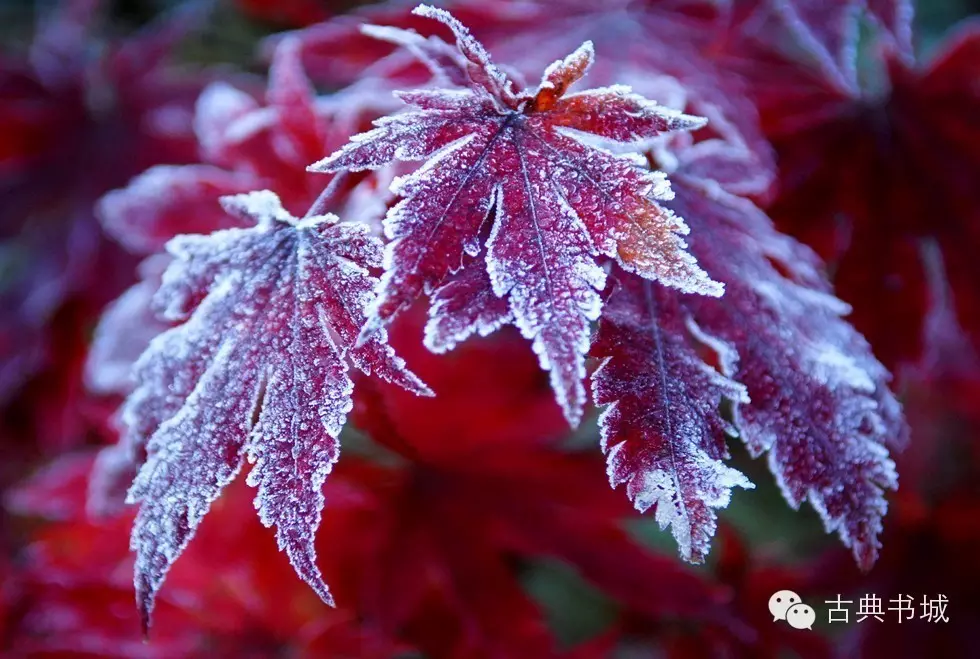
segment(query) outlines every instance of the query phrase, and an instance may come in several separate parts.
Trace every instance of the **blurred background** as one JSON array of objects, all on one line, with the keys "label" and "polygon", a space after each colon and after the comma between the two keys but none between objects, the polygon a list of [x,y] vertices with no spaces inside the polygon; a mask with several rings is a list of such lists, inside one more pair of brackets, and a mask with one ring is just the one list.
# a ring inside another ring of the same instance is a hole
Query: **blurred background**
[{"label": "blurred background", "polygon": [[[239,482],[222,498],[166,585],[149,643],[142,640],[132,594],[128,511],[96,517],[86,513],[88,478],[97,449],[117,439],[115,412],[128,386],[126,367],[161,326],[138,305],[110,305],[121,295],[146,298],[160,269],[144,258],[160,250],[166,236],[127,243],[126,227],[99,221],[100,199],[155,165],[223,167],[282,193],[302,211],[320,191],[301,169],[257,152],[243,169],[203,144],[194,104],[214,84],[229,85],[262,103],[274,35],[349,15],[368,3],[307,0],[222,0],[209,3],[78,0],[64,3],[0,0],[0,486],[0,657],[536,657],[980,657],[980,284],[975,255],[980,243],[980,49],[977,0],[921,0],[914,5],[914,60],[884,60],[865,21],[857,54],[863,86],[855,91],[826,85],[807,63],[774,82],[828,111],[808,113],[765,89],[771,72],[748,55],[718,65],[747,80],[746,98],[759,114],[748,118],[777,165],[772,188],[749,194],[782,228],[822,254],[840,296],[854,307],[853,321],[892,372],[912,430],[912,446],[897,458],[902,486],[890,496],[880,560],[864,575],[808,504],[796,511],[787,506],[765,463],[733,444],[733,464],[757,485],[721,511],[719,531],[705,566],[682,564],[672,537],[606,484],[594,411],[574,433],[565,427],[533,355],[515,331],[471,341],[447,356],[430,355],[418,343],[423,318],[415,313],[393,330],[395,341],[413,369],[446,396],[426,402],[382,386],[363,382],[344,441],[345,455],[329,483],[319,552],[339,606],[329,610],[295,576],[252,510],[248,488]],[[318,93],[342,94],[377,57],[348,34],[324,38],[303,57]],[[464,22],[492,14],[499,25],[472,23],[493,52],[502,32],[521,29],[520,2],[461,3]],[[771,618],[769,596],[792,589],[818,613],[813,630],[796,630]],[[705,2],[651,1],[620,4],[634,11],[671,11],[700,20]],[[856,621],[861,599],[873,594],[882,600],[883,620]],[[480,470],[449,468],[445,447],[462,445]],[[828,623],[829,600],[852,601],[849,623]],[[916,602],[915,620],[901,620],[889,607],[902,595]],[[923,602],[943,599],[946,620],[923,619]],[[126,318],[112,330],[96,331],[105,312]],[[347,125],[360,130],[373,116],[361,106]],[[797,48],[792,31],[772,34],[784,51]],[[580,11],[583,3],[555,2],[555,12]],[[374,117],[392,107],[379,99]],[[864,183],[868,202],[853,199]]]}]

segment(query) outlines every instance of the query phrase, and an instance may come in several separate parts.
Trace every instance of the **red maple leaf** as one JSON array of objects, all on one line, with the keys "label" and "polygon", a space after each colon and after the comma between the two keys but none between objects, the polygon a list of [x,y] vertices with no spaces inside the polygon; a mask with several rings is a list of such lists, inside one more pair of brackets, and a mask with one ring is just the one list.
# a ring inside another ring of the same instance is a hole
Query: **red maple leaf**
[{"label": "red maple leaf", "polygon": [[[795,508],[808,499],[821,516],[828,531],[836,531],[862,567],[868,568],[875,562],[886,504],[883,491],[897,487],[897,472],[887,450],[903,447],[908,433],[898,403],[887,386],[890,375],[872,355],[866,341],[841,317],[849,308],[832,295],[816,254],[775,230],[769,218],[749,200],[727,192],[703,175],[711,169],[696,161],[713,157],[714,149],[673,147],[673,210],[687,218],[692,228],[691,251],[712,277],[726,285],[724,297],[687,296],[628,274],[615,274],[620,283],[601,322],[598,355],[609,360],[595,375],[596,402],[611,404],[603,428],[603,439],[610,445],[609,470],[611,484],[628,483],[628,493],[640,510],[655,503],[661,525],[672,524],[684,557],[701,560],[716,526],[712,508],[726,505],[733,486],[749,484],[741,474],[724,466],[726,423],[719,414],[722,397],[733,404],[732,424],[755,458],[767,453],[768,464],[789,504]],[[717,363],[720,373],[710,370],[699,353]]]},{"label": "red maple leaf", "polygon": [[380,265],[381,244],[364,225],[336,224],[336,216],[312,216],[298,220],[286,213],[275,195],[267,191],[224,198],[224,207],[252,227],[218,231],[208,236],[180,236],[167,244],[174,261],[167,269],[157,299],[167,320],[183,323],[156,338],[136,366],[137,386],[121,413],[128,428],[122,443],[134,454],[144,445],[147,455],[128,497],[142,504],[133,529],[132,547],[137,553],[136,584],[144,625],[167,570],[187,544],[212,501],[240,470],[246,455],[255,464],[248,481],[258,488],[257,505],[264,524],[277,527],[277,538],[298,572],[327,602],[331,599],[316,567],[312,541],[323,503],[320,488],[338,454],[337,436],[345,420],[353,385],[347,374],[346,356],[360,369],[423,394],[428,391],[379,338],[354,347],[375,282],[365,268]]},{"label": "red maple leaf", "polygon": [[683,249],[684,224],[655,201],[670,196],[663,177],[622,156],[588,145],[585,136],[625,144],[642,142],[668,131],[697,128],[703,121],[658,106],[620,86],[566,95],[567,88],[582,77],[594,58],[590,42],[547,69],[537,91],[516,91],[512,80],[491,62],[488,54],[460,23],[443,10],[422,6],[414,12],[440,20],[454,31],[469,85],[461,90],[427,90],[398,93],[415,110],[376,121],[376,129],[354,137],[348,146],[310,168],[316,171],[375,169],[393,161],[428,160],[416,173],[395,182],[393,190],[404,198],[389,211],[385,226],[390,239],[381,291],[363,335],[369,335],[424,293],[437,291],[460,269],[466,256],[475,257],[486,244],[486,266],[496,297],[507,296],[514,322],[534,345],[567,418],[574,424],[580,419],[584,402],[585,353],[589,342],[589,322],[599,317],[605,276],[596,259],[603,256],[617,259],[623,268],[687,291],[719,296],[722,287],[710,280]]},{"label": "red maple leaf", "polygon": [[[139,254],[159,251],[176,234],[205,233],[242,225],[241,219],[223,211],[218,200],[222,195],[265,187],[279,191],[288,210],[306,209],[322,189],[322,177],[305,173],[304,166],[343,142],[365,114],[372,113],[374,97],[345,93],[327,97],[317,97],[296,55],[295,43],[285,39],[278,47],[271,67],[264,105],[247,92],[220,81],[204,89],[196,105],[194,125],[201,160],[199,164],[156,166],[135,178],[127,186],[104,195],[97,206],[104,226],[122,245]],[[97,328],[86,366],[86,384],[98,394],[125,395],[133,388],[132,366],[154,337],[173,324],[158,319],[151,304],[170,256],[155,253],[140,266],[142,278],[106,309]],[[106,514],[116,510],[123,501],[117,494],[126,489],[145,458],[145,447],[122,442],[103,451],[96,465],[90,497],[92,513]],[[343,215],[369,222],[380,221],[386,195],[376,189],[377,181],[365,180],[353,186],[344,185]]]},{"label": "red maple leaf", "polygon": [[678,299],[661,286],[622,273],[617,288],[607,300],[593,354],[605,359],[593,376],[593,398],[596,405],[608,405],[600,420],[603,448],[608,455],[608,472],[611,485],[626,484],[628,496],[641,513],[654,506],[661,528],[670,526],[684,559],[702,563],[717,525],[713,508],[727,507],[733,487],[753,487],[745,476],[722,462],[730,457],[725,442],[736,432],[720,413],[724,399],[743,404],[750,403],[744,387],[703,362],[687,335],[704,336],[683,309]]},{"label": "red maple leaf", "polygon": [[885,509],[884,490],[897,487],[897,475],[887,450],[903,448],[909,435],[898,402],[888,388],[889,372],[873,357],[869,344],[841,317],[849,308],[831,294],[818,259],[810,250],[775,231],[766,215],[749,201],[721,192],[709,182],[684,176],[683,170],[676,172],[674,209],[693,219],[692,251],[712,274],[727,285],[724,299],[713,302],[691,298],[692,316],[707,336],[718,339],[722,372],[746,386],[750,402],[736,407],[734,422],[753,457],[767,453],[768,463],[786,499],[795,508],[807,499],[819,513],[828,531],[835,531],[863,568],[869,568],[877,558],[878,538]]},{"label": "red maple leaf", "polygon": [[[223,212],[218,200],[222,195],[264,187],[282,192],[284,205],[291,210],[307,208],[322,188],[322,177],[305,173],[304,166],[343,142],[365,114],[372,113],[374,97],[345,93],[327,97],[317,97],[296,56],[295,42],[285,41],[279,45],[272,63],[264,106],[248,93],[225,82],[214,83],[203,91],[196,105],[194,124],[202,164],[154,167],[132,180],[128,186],[108,193],[99,202],[99,213],[105,227],[127,248],[138,253],[155,252],[177,234],[205,233],[242,225],[241,219]],[[151,302],[170,257],[154,254],[141,265],[142,278],[106,310],[96,330],[86,366],[86,384],[99,394],[126,395],[133,389],[132,366],[156,335],[172,325],[157,318]],[[145,461],[145,447],[122,442],[101,452],[93,477],[90,503],[92,512],[104,515],[117,510],[123,500],[117,495],[129,487],[138,465]],[[353,186],[344,185],[343,215],[372,223],[381,219],[386,194],[376,189],[377,181],[365,180]]]}]

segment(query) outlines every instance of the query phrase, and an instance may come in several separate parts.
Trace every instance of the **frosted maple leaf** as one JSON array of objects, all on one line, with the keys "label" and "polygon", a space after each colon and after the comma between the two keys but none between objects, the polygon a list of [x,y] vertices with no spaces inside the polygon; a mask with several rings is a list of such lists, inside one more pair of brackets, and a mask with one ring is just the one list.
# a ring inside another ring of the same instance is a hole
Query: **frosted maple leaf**
[{"label": "frosted maple leaf", "polygon": [[[897,399],[888,388],[889,375],[862,336],[842,318],[850,308],[834,296],[819,259],[811,250],[775,230],[770,219],[752,202],[725,191],[717,182],[704,177],[715,150],[682,148],[673,153],[672,178],[676,195],[670,205],[693,225],[691,249],[709,273],[727,285],[725,297],[686,296],[628,273],[612,271],[617,284],[605,306],[593,354],[605,360],[592,379],[595,402],[607,406],[600,423],[611,485],[623,484],[638,510],[652,508],[662,527],[670,526],[685,559],[703,561],[716,527],[715,508],[725,508],[735,486],[749,486],[743,474],[725,465],[727,436],[735,429],[753,457],[764,456],[787,502],[795,509],[808,500],[830,532],[836,532],[863,569],[871,568],[878,556],[887,491],[897,488],[897,471],[889,452],[903,449],[909,433]],[[721,414],[722,398],[731,403],[731,426]]]},{"label": "frosted maple leaf", "polygon": [[[391,189],[403,198],[388,212],[385,223],[388,238],[379,297],[372,307],[362,337],[371,335],[423,294],[434,294],[441,312],[451,315],[455,307],[444,287],[457,285],[453,278],[471,258],[482,255],[494,296],[508,300],[510,313],[487,318],[466,310],[483,334],[504,322],[513,322],[530,339],[569,422],[579,421],[585,401],[585,357],[590,345],[590,323],[600,316],[605,275],[599,259],[614,258],[624,269],[686,292],[718,296],[724,288],[698,267],[681,236],[689,231],[682,220],[657,203],[672,196],[664,174],[650,171],[641,158],[614,154],[598,146],[599,141],[638,145],[666,132],[699,128],[705,120],[663,108],[619,85],[566,95],[568,88],[585,75],[594,58],[591,41],[548,68],[536,90],[516,90],[515,82],[493,63],[483,46],[448,12],[422,5],[414,13],[443,22],[455,33],[457,53],[412,33],[389,28],[369,28],[419,49],[444,80],[466,82],[462,89],[431,89],[396,93],[413,110],[376,121],[374,130],[353,137],[346,147],[310,167],[319,172],[374,169],[395,161],[427,161],[415,173],[395,180]],[[466,336],[468,319],[444,319],[454,336]]]},{"label": "frosted maple leaf", "polygon": [[348,374],[348,359],[358,368],[420,394],[430,393],[379,336],[354,346],[376,283],[367,268],[380,266],[382,246],[366,225],[337,223],[337,217],[327,214],[296,219],[287,213],[274,193],[263,191],[221,198],[226,210],[251,226],[221,230],[208,235],[180,235],[167,244],[173,260],[154,299],[164,319],[179,324],[155,338],[135,366],[136,389],[125,403],[122,414],[128,428],[122,442],[132,450],[144,446],[147,456],[129,492],[128,502],[141,504],[133,529],[131,547],[137,553],[135,581],[138,601],[145,626],[166,573],[193,536],[201,520],[224,487],[235,478],[246,459],[254,464],[247,481],[258,489],[255,504],[264,525],[276,527],[278,546],[287,553],[297,573],[329,604],[333,601],[316,565],[313,541],[324,502],[320,489],[338,455],[338,435],[351,408],[353,384]]},{"label": "frosted maple leaf", "polygon": [[733,487],[755,487],[741,472],[723,463],[730,457],[725,441],[738,433],[722,415],[722,404],[725,399],[743,404],[750,403],[745,387],[706,364],[698,354],[698,345],[714,343],[692,320],[678,298],[665,287],[619,272],[615,289],[607,300],[593,354],[604,359],[592,378],[594,403],[607,406],[600,417],[601,445],[607,456],[607,471],[611,486],[626,485],[627,494],[641,513],[653,508],[661,528],[670,527],[684,560],[702,563],[718,526],[714,509],[728,507]]}]

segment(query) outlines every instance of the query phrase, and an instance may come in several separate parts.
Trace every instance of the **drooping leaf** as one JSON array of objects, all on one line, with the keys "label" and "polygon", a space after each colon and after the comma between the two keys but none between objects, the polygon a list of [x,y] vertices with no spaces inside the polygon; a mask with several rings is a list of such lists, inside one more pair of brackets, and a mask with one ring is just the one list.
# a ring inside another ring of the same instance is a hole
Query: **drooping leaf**
[{"label": "drooping leaf", "polygon": [[[195,106],[194,125],[201,163],[177,166],[155,166],[135,178],[127,186],[104,195],[97,206],[104,228],[130,251],[149,254],[162,249],[168,240],[179,234],[206,233],[243,225],[240,219],[223,211],[218,201],[221,196],[265,187],[276,190],[288,210],[307,209],[322,188],[323,178],[303,171],[307,164],[347,138],[363,113],[371,113],[371,104],[360,96],[345,93],[328,98],[316,96],[297,57],[292,41],[282,42],[273,59],[264,104],[245,91],[222,81],[212,84],[203,91]],[[150,340],[167,326],[154,318],[150,301],[162,275],[161,257],[151,257],[161,271],[136,284],[108,309],[100,323],[86,373],[89,388],[100,393],[128,393],[132,387],[131,366]],[[125,491],[146,455],[141,439],[160,422],[151,420],[145,432],[126,435],[135,442],[125,441],[107,448],[96,462],[90,490],[90,511],[104,514],[124,504],[118,492]],[[352,189],[343,207],[345,217],[372,222],[383,214],[386,194],[374,191],[366,181]]]},{"label": "drooping leaf", "polygon": [[888,388],[889,373],[874,357],[867,342],[842,317],[849,307],[832,295],[817,256],[792,239],[775,231],[768,217],[751,202],[722,191],[716,184],[684,174],[683,167],[672,175],[676,195],[671,207],[691,219],[693,252],[712,276],[726,284],[726,295],[719,300],[690,296],[684,303],[701,329],[717,339],[723,373],[745,386],[750,402],[735,406],[735,423],[752,456],[764,455],[787,501],[795,508],[808,500],[822,519],[828,532],[836,532],[862,567],[869,568],[877,558],[882,521],[887,507],[885,491],[897,488],[897,472],[888,451],[902,449],[908,433],[898,402]]},{"label": "drooping leaf", "polygon": [[320,489],[338,453],[337,438],[351,404],[352,386],[345,357],[360,369],[420,393],[429,391],[379,337],[354,347],[375,282],[366,269],[380,264],[381,244],[364,225],[338,224],[335,216],[315,216],[297,220],[288,214],[273,193],[265,191],[224,198],[225,209],[255,226],[218,231],[208,236],[179,236],[167,244],[174,261],[168,268],[156,298],[167,320],[183,323],[155,338],[136,366],[137,387],[122,410],[130,446],[145,446],[147,457],[130,491],[129,501],[142,503],[133,529],[132,548],[137,552],[136,588],[145,626],[165,574],[189,542],[210,505],[241,468],[246,456],[253,465],[248,481],[258,489],[256,505],[263,523],[277,528],[277,539],[298,572],[328,603],[331,598],[316,566],[313,539],[324,501]]},{"label": "drooping leaf", "polygon": [[486,268],[496,297],[507,297],[516,326],[532,341],[568,419],[576,424],[584,408],[584,356],[589,348],[589,323],[599,317],[605,276],[596,259],[614,257],[625,269],[689,292],[720,296],[723,287],[709,279],[684,250],[685,223],[656,203],[670,196],[664,177],[637,164],[634,158],[614,155],[587,142],[593,138],[627,144],[644,141],[668,131],[693,129],[704,121],[663,108],[619,86],[566,95],[567,89],[584,75],[594,58],[590,42],[547,69],[536,91],[516,90],[514,82],[490,60],[488,52],[447,12],[422,5],[414,12],[439,20],[455,31],[457,48],[466,61],[467,87],[457,90],[427,90],[398,93],[415,110],[378,120],[374,130],[357,136],[346,147],[310,168],[317,172],[374,169],[393,161],[427,161],[417,172],[394,182],[393,190],[403,198],[386,216],[386,232],[392,241],[387,248],[382,288],[363,336],[368,336],[422,295],[439,288],[486,244]]},{"label": "drooping leaf", "polygon": [[661,528],[670,527],[685,560],[702,563],[717,526],[714,509],[727,507],[733,487],[753,487],[745,476],[722,462],[730,456],[724,441],[735,432],[720,414],[724,399],[743,404],[750,402],[744,388],[702,361],[691,341],[705,336],[685,312],[676,296],[654,283],[620,272],[616,289],[606,303],[593,353],[604,360],[593,376],[593,401],[598,405],[609,405],[600,418],[603,448],[608,457],[608,473],[611,485],[625,484],[628,496],[641,513],[653,506]]}]

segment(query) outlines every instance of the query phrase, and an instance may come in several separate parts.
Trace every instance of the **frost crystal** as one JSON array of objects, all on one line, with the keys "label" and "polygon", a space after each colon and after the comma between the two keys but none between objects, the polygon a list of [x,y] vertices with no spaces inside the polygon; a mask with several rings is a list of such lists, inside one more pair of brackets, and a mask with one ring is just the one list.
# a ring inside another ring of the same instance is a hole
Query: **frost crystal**
[{"label": "frost crystal", "polygon": [[754,487],[742,473],[722,463],[729,456],[725,441],[736,432],[721,416],[722,399],[749,403],[745,388],[706,365],[698,355],[690,338],[705,336],[685,314],[676,297],[661,286],[624,273],[619,273],[617,286],[606,305],[593,353],[605,359],[592,380],[595,404],[608,406],[600,418],[603,448],[608,457],[608,476],[613,487],[626,483],[627,494],[641,513],[653,506],[661,529],[670,526],[684,559],[702,563],[717,526],[714,509],[727,507],[733,487]]},{"label": "frost crystal", "polygon": [[724,299],[690,298],[685,303],[700,327],[738,354],[721,359],[725,374],[745,386],[750,400],[735,406],[734,421],[752,456],[765,456],[787,501],[795,508],[808,500],[821,517],[828,532],[836,532],[865,570],[876,561],[883,518],[887,508],[884,491],[897,488],[897,474],[888,450],[902,448],[908,432],[897,401],[888,388],[889,373],[872,355],[869,345],[842,317],[849,307],[832,295],[817,258],[808,248],[775,231],[768,217],[749,201],[723,192],[717,185],[688,176],[683,169],[673,175],[676,194],[673,204],[693,225],[692,250],[710,273],[727,283]]},{"label": "frost crystal", "polygon": [[298,573],[328,603],[332,599],[316,565],[313,538],[324,502],[320,489],[338,454],[337,436],[351,407],[352,384],[345,357],[358,368],[422,394],[430,393],[379,336],[354,347],[376,281],[366,269],[380,265],[382,245],[363,224],[339,224],[332,214],[296,219],[289,215],[272,192],[260,191],[221,199],[226,210],[251,227],[221,230],[209,235],[182,235],[167,243],[173,259],[155,299],[165,319],[180,324],[156,337],[136,364],[136,388],[122,410],[128,430],[122,441],[128,451],[145,450],[147,456],[129,492],[128,501],[141,504],[130,543],[137,554],[135,582],[144,625],[148,625],[154,599],[169,568],[188,544],[211,504],[247,460],[253,465],[247,481],[258,489],[255,505],[264,524],[277,528],[277,539]]}]

